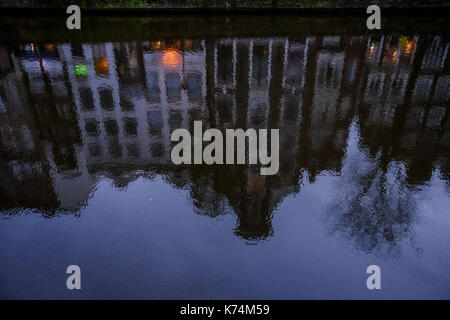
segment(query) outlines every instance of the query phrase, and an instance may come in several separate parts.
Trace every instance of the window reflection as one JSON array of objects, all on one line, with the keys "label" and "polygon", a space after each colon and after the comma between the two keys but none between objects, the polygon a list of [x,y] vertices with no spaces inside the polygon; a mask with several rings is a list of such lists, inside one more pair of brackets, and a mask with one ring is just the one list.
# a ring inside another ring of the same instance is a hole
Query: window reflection
[{"label": "window reflection", "polygon": [[167,98],[169,102],[175,102],[180,100],[181,96],[181,82],[180,75],[177,73],[167,73],[165,79],[167,94]]}]

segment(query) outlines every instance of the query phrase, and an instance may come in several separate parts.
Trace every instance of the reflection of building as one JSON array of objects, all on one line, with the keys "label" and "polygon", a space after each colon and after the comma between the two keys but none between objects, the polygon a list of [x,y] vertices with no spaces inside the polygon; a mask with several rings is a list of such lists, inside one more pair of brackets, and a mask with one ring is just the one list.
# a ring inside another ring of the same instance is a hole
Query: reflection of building
[{"label": "reflection of building", "polygon": [[[90,46],[83,44],[83,56],[88,72],[80,76],[75,72],[80,58],[74,55],[68,46],[65,53],[66,62],[69,66],[69,78],[78,111],[81,131],[88,158],[95,165],[112,163],[123,164],[129,162],[136,163],[166,164],[169,160],[170,132],[176,128],[189,126],[189,117],[198,116],[202,117],[205,107],[205,81],[204,56],[198,56],[203,44],[188,44],[187,51],[196,45],[200,50],[193,54],[188,51],[184,54],[169,48],[159,50],[156,44],[151,43],[137,44],[120,43],[115,45],[111,44]],[[96,52],[96,58],[91,54]],[[117,60],[118,66],[114,65]]]},{"label": "reflection of building", "polygon": [[[341,43],[342,39],[338,36],[326,36],[319,40],[316,56],[316,71],[315,76],[312,102],[310,114],[310,124],[309,135],[310,139],[309,146],[310,154],[312,155],[310,164],[312,168],[317,167],[335,167],[334,159],[321,159],[318,155],[323,154],[325,149],[330,148],[334,149],[335,128],[338,109],[338,103],[340,94],[345,55],[344,49]],[[342,145],[338,142],[337,149],[342,149]]]},{"label": "reflection of building", "polygon": [[448,168],[448,161],[445,156],[448,152],[448,148],[445,144],[448,139],[444,122],[448,118],[449,86],[449,67],[446,53],[450,43],[442,37],[416,37],[386,38],[382,37],[378,39],[369,39],[368,48],[366,52],[366,64],[367,82],[363,102],[359,111],[364,139],[373,153],[383,150],[393,152],[393,156],[404,160],[408,165],[409,178],[416,182],[424,182],[430,178],[433,167],[437,164]]},{"label": "reflection of building", "polygon": [[[340,172],[348,138],[348,128],[356,115],[361,129],[361,141],[373,155],[381,152],[384,165],[397,158],[406,162],[410,180],[419,183],[426,181],[437,164],[448,177],[450,170],[449,158],[450,124],[449,109],[450,75],[447,53],[450,41],[443,37],[357,37],[328,35],[291,38],[275,38],[126,42],[114,43],[43,45],[26,44],[13,52],[0,47],[0,119],[2,179],[8,183],[2,185],[1,208],[28,207],[51,210],[63,209],[77,211],[87,200],[91,189],[100,174],[110,176],[118,186],[124,187],[139,175],[136,171],[161,173],[176,187],[189,187],[197,212],[213,216],[227,212],[235,212],[239,218],[236,233],[247,239],[266,237],[272,233],[271,214],[283,198],[299,189],[299,181],[306,170],[310,179],[325,170]],[[175,167],[170,160],[170,133],[177,128],[192,128],[193,120],[203,120],[204,127],[226,128],[280,128],[280,172],[274,176],[261,176],[256,165]],[[29,197],[21,197],[19,193],[27,188]]]},{"label": "reflection of building", "polygon": [[[414,56],[417,38],[405,38],[406,44],[401,44],[402,40],[391,37],[371,37],[367,44],[367,49],[365,57],[365,67],[363,72],[367,80],[365,84],[364,95],[362,99],[359,113],[364,127],[367,128],[367,139],[374,142],[367,142],[372,145],[376,143],[380,136],[388,140],[392,129],[395,125],[395,120],[396,114],[404,101],[406,87],[411,73],[412,68],[410,68]],[[375,147],[372,151],[376,151]]]},{"label": "reflection of building", "polygon": [[[35,203],[34,207],[52,212],[59,207],[69,210],[77,210],[89,196],[89,187],[92,182],[85,179],[84,188],[77,182],[80,178],[82,169],[77,162],[80,154],[79,131],[76,121],[77,113],[74,112],[68,93],[62,61],[60,57],[60,48],[50,45],[39,47],[28,45],[20,48],[17,56],[11,55],[15,72],[8,75],[5,79],[15,76],[17,83],[11,87],[5,83],[2,87],[7,90],[7,109],[5,123],[14,124],[22,123],[15,134],[11,137],[11,130],[14,126],[1,126],[2,130],[9,129],[9,135],[2,134],[2,149],[11,159],[10,163],[16,183],[10,181],[4,194],[10,194],[8,201],[16,201],[23,198],[25,203]],[[8,148],[5,140],[8,136],[13,139],[12,144]],[[68,192],[74,184],[80,187]],[[11,190],[12,185],[17,187]],[[19,145],[20,140],[24,142]]]},{"label": "reflection of building", "polygon": [[[421,63],[416,63],[415,70],[417,76],[411,90],[411,104],[406,113],[401,140],[401,153],[409,155],[406,160],[409,165],[409,175],[413,180],[426,181],[431,177],[431,172],[436,160],[448,175],[450,147],[449,119],[450,85],[450,68],[448,54],[450,43],[438,36],[421,39],[424,48],[420,52]],[[429,154],[434,157],[425,156]]]}]

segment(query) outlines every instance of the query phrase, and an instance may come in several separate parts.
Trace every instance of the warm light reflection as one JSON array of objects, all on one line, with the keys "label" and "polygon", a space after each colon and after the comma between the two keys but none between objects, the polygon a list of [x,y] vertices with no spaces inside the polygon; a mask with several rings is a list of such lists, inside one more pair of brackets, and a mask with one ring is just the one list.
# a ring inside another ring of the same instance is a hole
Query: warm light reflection
[{"label": "warm light reflection", "polygon": [[45,44],[44,47],[46,51],[53,51],[55,47],[54,44]]},{"label": "warm light reflection", "polygon": [[150,41],[150,48],[155,51],[175,50],[181,50],[182,46],[180,41],[174,41],[176,42],[171,41],[171,42],[152,41],[151,43]]},{"label": "warm light reflection", "polygon": [[369,50],[370,54],[371,56],[375,50],[375,45],[376,44],[372,43]]},{"label": "warm light reflection", "polygon": [[151,42],[150,45],[153,50],[160,50],[161,48],[161,41],[157,41],[155,42]]},{"label": "warm light reflection", "polygon": [[193,44],[192,40],[185,40],[184,43],[184,49],[187,50],[191,49],[193,45]]},{"label": "warm light reflection", "polygon": [[407,56],[411,54],[413,50],[415,45],[415,41],[413,40],[409,40],[407,36],[406,38],[405,36],[400,38],[399,43],[400,47],[403,49],[404,55],[408,55]]},{"label": "warm light reflection", "polygon": [[405,53],[405,54],[410,55],[412,53],[415,43],[414,41],[407,41],[404,47]]},{"label": "warm light reflection", "polygon": [[182,61],[182,58],[180,53],[174,50],[164,50],[163,53],[161,60],[161,62],[163,65],[175,67],[176,66],[181,65]]},{"label": "warm light reflection", "polygon": [[107,75],[109,72],[109,67],[108,60],[106,57],[101,59],[97,59],[94,61],[94,65],[96,73],[102,75]]},{"label": "warm light reflection", "polygon": [[249,181],[249,189],[250,193],[257,193],[261,192],[264,186],[264,180],[260,178],[254,178]]},{"label": "warm light reflection", "polygon": [[398,53],[398,49],[394,49],[396,50],[392,53],[392,60],[394,63],[397,59]]}]

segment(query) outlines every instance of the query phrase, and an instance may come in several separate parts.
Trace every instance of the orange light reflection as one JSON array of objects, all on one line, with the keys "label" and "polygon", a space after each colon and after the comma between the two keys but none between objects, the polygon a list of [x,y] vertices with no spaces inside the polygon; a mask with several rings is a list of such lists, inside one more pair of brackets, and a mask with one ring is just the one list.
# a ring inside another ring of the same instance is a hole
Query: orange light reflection
[{"label": "orange light reflection", "polygon": [[175,67],[181,65],[182,61],[182,59],[181,55],[178,51],[172,50],[164,50],[163,53],[161,60],[161,62],[163,65]]}]

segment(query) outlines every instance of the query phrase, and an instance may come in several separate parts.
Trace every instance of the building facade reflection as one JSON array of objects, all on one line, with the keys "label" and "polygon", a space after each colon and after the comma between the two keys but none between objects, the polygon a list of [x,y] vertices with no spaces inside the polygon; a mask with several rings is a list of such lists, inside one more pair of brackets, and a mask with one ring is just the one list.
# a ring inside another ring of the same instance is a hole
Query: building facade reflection
[{"label": "building facade reflection", "polygon": [[[379,199],[394,180],[401,184],[400,189],[426,183],[437,167],[448,182],[450,178],[450,123],[449,110],[450,84],[449,39],[442,36],[395,37],[391,36],[346,36],[330,35],[283,38],[248,38],[104,43],[62,44],[25,44],[16,48],[0,47],[0,89],[1,185],[0,210],[11,213],[20,208],[32,208],[50,216],[58,212],[77,212],[86,204],[99,177],[110,177],[118,187],[124,188],[139,175],[160,174],[176,187],[189,189],[196,212],[213,217],[225,213],[235,213],[238,218],[236,234],[246,239],[264,239],[272,234],[272,214],[286,196],[300,191],[302,178],[314,181],[321,172],[332,172],[342,175],[348,174],[347,166],[350,128],[357,128],[360,146],[375,163],[375,168],[348,179],[348,184],[358,182],[362,189],[376,185],[376,172],[385,178],[371,199]],[[194,120],[202,120],[206,128],[280,128],[280,172],[274,176],[260,176],[256,165],[176,167],[170,162],[171,132],[178,128],[192,129]],[[335,224],[360,225],[352,214],[365,211],[356,197],[340,203],[340,210],[350,212],[348,219]],[[403,166],[404,179],[390,179],[394,165]],[[404,209],[401,225],[408,228],[413,210]],[[391,219],[390,230],[399,226],[395,219]]]}]

